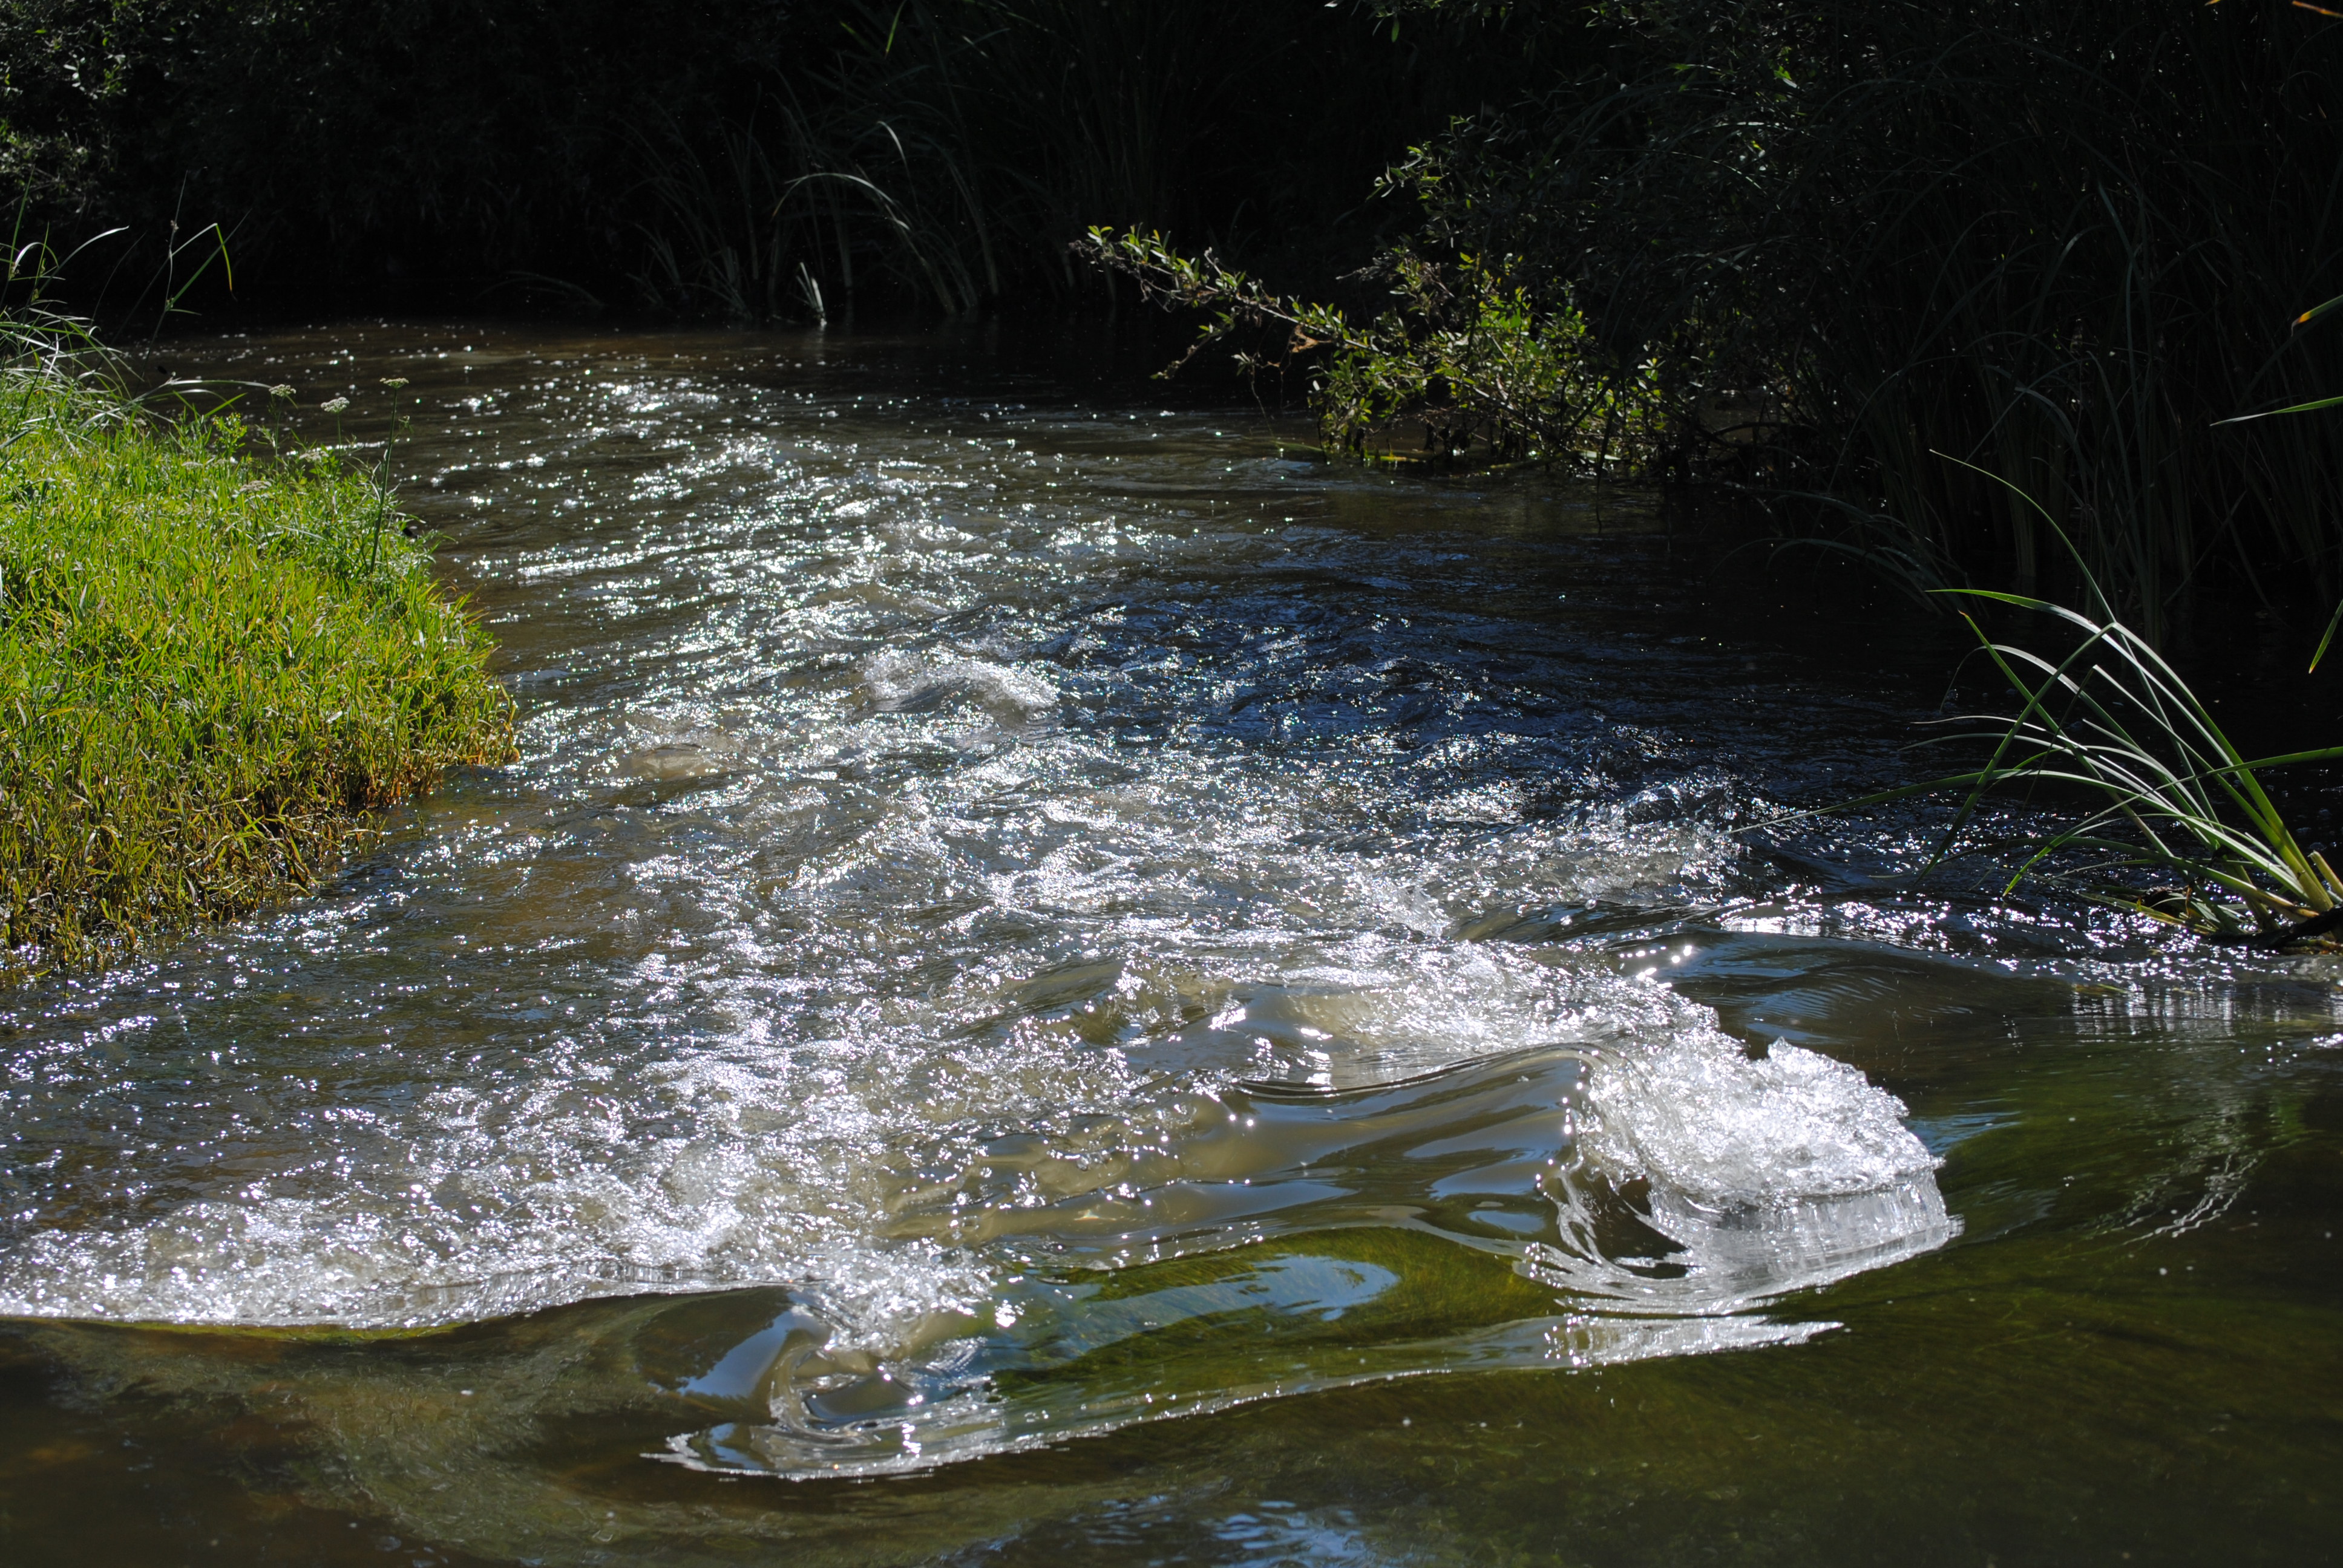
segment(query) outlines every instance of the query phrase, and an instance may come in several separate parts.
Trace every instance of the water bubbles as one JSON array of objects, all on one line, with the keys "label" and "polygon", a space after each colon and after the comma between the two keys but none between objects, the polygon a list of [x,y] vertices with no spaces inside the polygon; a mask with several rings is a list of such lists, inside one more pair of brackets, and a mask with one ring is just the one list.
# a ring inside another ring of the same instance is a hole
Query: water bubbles
[{"label": "water bubbles", "polygon": [[892,650],[873,657],[862,666],[862,678],[873,707],[883,713],[930,712],[956,699],[966,700],[1004,725],[1028,727],[1046,716],[1058,701],[1057,690],[1040,673],[970,658],[935,661]]},{"label": "water bubbles", "polygon": [[[1581,1365],[1791,1341],[1821,1330],[1765,1318],[1767,1300],[1942,1242],[1954,1230],[1897,1101],[1850,1068],[1792,1043],[1755,1061],[1665,983],[1708,966],[1667,915],[1734,887],[1748,780],[1695,758],[1681,738],[1711,697],[1668,698],[1572,597],[1583,642],[1506,617],[1515,558],[1460,550],[1452,527],[1353,531],[1328,520],[1341,480],[1200,418],[1001,406],[984,441],[950,438],[921,400],[593,349],[543,364],[464,347],[465,363],[411,365],[423,427],[397,447],[455,572],[498,629],[524,715],[521,764],[456,780],[320,897],[112,979],[12,1043],[11,1121],[58,1161],[33,1176],[0,1260],[0,1311],[29,1315],[380,1327],[455,1323],[599,1298],[668,1295],[724,1321],[673,1352],[675,1397],[729,1401],[728,1420],[677,1437],[675,1458],[716,1468],[874,1474],[1339,1382],[1468,1367]],[[133,1111],[168,1124],[169,1166],[117,1157]],[[85,1084],[85,1032],[116,1024],[103,1093]],[[188,1092],[199,1056],[221,1081]]]}]

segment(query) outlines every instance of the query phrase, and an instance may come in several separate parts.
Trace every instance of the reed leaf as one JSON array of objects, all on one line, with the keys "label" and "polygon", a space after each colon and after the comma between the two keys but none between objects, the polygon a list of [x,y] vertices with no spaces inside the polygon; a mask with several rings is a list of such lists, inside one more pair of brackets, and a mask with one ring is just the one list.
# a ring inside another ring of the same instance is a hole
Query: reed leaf
[{"label": "reed leaf", "polygon": [[[1831,809],[1851,809],[1918,797],[1956,793],[1959,804],[1919,875],[1952,860],[2023,854],[2003,885],[2006,893],[2030,878],[2046,879],[2217,940],[2271,945],[2331,941],[2328,933],[2343,928],[2343,891],[2321,857],[2303,848],[2269,796],[2262,777],[2277,768],[2343,760],[2343,745],[2249,759],[2235,746],[2204,702],[2145,638],[2111,616],[2087,614],[2043,599],[1988,589],[1950,588],[1938,592],[2052,618],[2074,635],[2075,647],[2056,660],[2014,643],[1997,640],[1964,612],[1984,655],[2020,701],[2016,714],[1971,714],[1935,722],[1950,731],[1923,743],[1989,747],[1979,767],[1862,797]],[[2046,832],[1966,842],[1989,796],[2016,788],[2046,788],[2084,799],[2084,814]],[[2136,879],[2144,872],[2179,879],[2179,886],[2144,890]]]}]

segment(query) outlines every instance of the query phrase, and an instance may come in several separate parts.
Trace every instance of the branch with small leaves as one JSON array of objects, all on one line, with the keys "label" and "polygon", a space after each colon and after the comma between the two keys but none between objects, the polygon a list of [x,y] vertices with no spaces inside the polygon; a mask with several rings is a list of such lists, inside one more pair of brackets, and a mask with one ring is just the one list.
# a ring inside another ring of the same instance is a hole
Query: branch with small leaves
[{"label": "branch with small leaves", "polygon": [[1239,337],[1284,331],[1276,358],[1240,350],[1232,355],[1239,373],[1282,372],[1307,359],[1313,406],[1327,447],[1357,457],[1400,457],[1393,437],[1420,427],[1424,457],[1535,461],[1593,468],[1649,466],[1671,423],[1657,376],[1650,365],[1620,366],[1600,347],[1571,300],[1541,306],[1510,278],[1506,261],[1467,255],[1447,264],[1397,251],[1378,269],[1391,283],[1394,307],[1363,327],[1337,307],[1292,299],[1221,263],[1212,252],[1182,256],[1160,234],[1098,228],[1075,246],[1091,264],[1135,281],[1148,304],[1209,315],[1195,342],[1163,375],[1174,374],[1203,349]]}]

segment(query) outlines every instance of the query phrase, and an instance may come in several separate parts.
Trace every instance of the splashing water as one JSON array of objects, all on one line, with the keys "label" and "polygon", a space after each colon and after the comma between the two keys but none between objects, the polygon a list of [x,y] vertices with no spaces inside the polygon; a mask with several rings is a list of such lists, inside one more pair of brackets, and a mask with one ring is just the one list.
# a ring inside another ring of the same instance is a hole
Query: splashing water
[{"label": "splashing water", "polygon": [[1939,1247],[1956,1231],[1902,1104],[1852,1067],[1787,1041],[1756,1054],[1599,931],[1726,895],[1743,859],[1725,826],[1764,789],[1765,725],[1685,750],[1671,705],[1712,700],[1681,649],[1659,683],[1614,623],[1557,623],[1500,550],[1453,551],[1434,532],[1380,539],[1323,514],[1373,479],[1315,480],[1315,520],[1292,521],[1304,474],[1268,437],[1182,415],[1124,421],[1002,393],[979,407],[873,397],[802,357],[706,371],[633,345],[494,363],[405,337],[391,344],[432,417],[402,452],[450,564],[495,625],[525,719],[520,765],[455,781],[317,900],[109,977],[49,985],[18,1015],[0,1100],[18,1155],[0,1261],[0,1313],[188,1324],[436,1328],[625,1294],[708,1295],[713,1328],[644,1330],[651,1382],[710,1422],[674,1435],[663,1456],[711,1469],[882,1474],[1304,1391],[1434,1372],[1611,1362],[1795,1342],[1830,1325],[1768,1314],[1782,1296]]}]

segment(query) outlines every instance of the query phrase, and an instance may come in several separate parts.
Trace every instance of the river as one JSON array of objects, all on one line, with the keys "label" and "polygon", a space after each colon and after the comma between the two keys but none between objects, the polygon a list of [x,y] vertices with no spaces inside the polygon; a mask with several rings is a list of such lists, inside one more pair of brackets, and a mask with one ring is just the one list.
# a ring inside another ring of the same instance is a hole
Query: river
[{"label": "river", "polygon": [[522,753],[393,815],[324,889],[272,914],[0,997],[0,1533],[13,1563],[1427,1563],[2303,1562],[2333,1556],[2343,1448],[2343,1019],[2333,958],[2239,957],[2058,902],[1887,890],[1862,878],[1920,852],[1923,814],[1745,829],[1886,779],[1945,683],[1941,628],[1786,619],[1697,568],[1649,498],[1534,475],[1414,477],[1319,463],[1302,427],[1246,405],[1198,408],[985,333],[663,336],[365,325],[174,346],[204,376],[297,387],[288,446],[396,440],[388,470],[498,640]]}]

